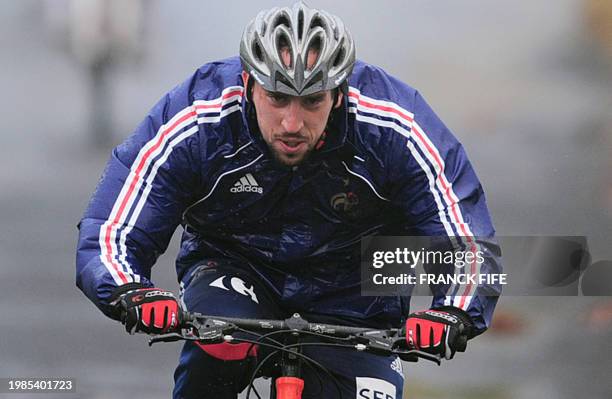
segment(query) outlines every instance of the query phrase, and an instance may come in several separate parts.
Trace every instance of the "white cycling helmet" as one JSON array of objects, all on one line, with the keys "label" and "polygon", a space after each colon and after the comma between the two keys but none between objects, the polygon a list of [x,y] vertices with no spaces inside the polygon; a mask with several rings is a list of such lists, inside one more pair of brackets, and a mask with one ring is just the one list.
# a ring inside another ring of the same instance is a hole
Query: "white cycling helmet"
[{"label": "white cycling helmet", "polygon": [[[319,91],[333,89],[344,83],[352,71],[355,61],[355,47],[351,35],[339,18],[322,10],[309,8],[302,1],[292,6],[261,11],[246,27],[241,40],[240,49],[240,57],[244,70],[267,90],[297,96],[305,96]],[[315,50],[317,55],[313,65],[308,65],[307,59],[310,50]],[[290,56],[289,65],[285,65],[280,51],[286,52]]]}]

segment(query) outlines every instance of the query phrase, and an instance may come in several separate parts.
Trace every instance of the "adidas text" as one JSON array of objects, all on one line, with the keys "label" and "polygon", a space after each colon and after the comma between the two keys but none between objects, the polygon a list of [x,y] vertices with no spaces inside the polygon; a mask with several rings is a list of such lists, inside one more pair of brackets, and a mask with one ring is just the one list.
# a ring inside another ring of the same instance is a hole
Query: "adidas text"
[{"label": "adidas text", "polygon": [[248,192],[255,192],[261,194],[263,193],[263,189],[261,187],[245,186],[240,186],[238,187],[233,187],[229,190],[233,193]]},{"label": "adidas text", "polygon": [[235,193],[239,193],[243,192],[263,194],[263,188],[259,186],[259,185],[251,173],[248,173],[242,177],[234,183],[233,187],[230,188],[230,192]]}]

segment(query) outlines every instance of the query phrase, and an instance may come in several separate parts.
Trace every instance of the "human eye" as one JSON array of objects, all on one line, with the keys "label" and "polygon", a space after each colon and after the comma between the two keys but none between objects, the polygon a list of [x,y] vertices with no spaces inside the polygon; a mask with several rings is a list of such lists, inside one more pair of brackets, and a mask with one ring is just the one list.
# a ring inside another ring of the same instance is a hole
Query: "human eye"
[{"label": "human eye", "polygon": [[326,96],[322,95],[311,95],[313,96],[308,96],[302,99],[304,105],[311,108],[315,108],[322,104]]},{"label": "human eye", "polygon": [[290,97],[286,95],[281,93],[273,92],[267,92],[267,96],[271,101],[273,104],[278,105],[282,105],[287,103]]}]

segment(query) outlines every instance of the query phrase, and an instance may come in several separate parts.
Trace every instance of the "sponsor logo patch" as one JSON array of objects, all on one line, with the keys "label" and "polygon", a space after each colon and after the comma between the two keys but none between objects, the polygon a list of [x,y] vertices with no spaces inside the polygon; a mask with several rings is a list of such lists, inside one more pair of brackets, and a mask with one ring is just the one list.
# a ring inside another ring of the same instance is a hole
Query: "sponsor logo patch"
[{"label": "sponsor logo patch", "polygon": [[[231,289],[242,295],[247,296],[256,303],[259,304],[258,299],[254,291],[254,286],[247,287],[245,282],[241,279],[237,277],[231,277],[229,281]],[[226,276],[225,275],[217,278],[217,279],[208,285],[212,287],[216,287],[230,292],[230,288],[226,287],[225,282]]]},{"label": "sponsor logo patch", "polygon": [[247,173],[247,174],[239,179],[229,191],[233,193],[238,193],[245,192],[263,194],[263,188],[259,186],[257,182],[251,173]]},{"label": "sponsor logo patch", "polygon": [[425,311],[425,314],[438,318],[444,319],[452,323],[458,323],[458,319],[452,315],[448,313],[439,311],[431,311],[427,310],[429,311]]},{"label": "sponsor logo patch", "polygon": [[380,379],[365,377],[356,377],[356,399],[396,399],[396,390],[395,386],[387,381]]},{"label": "sponsor logo patch", "polygon": [[404,378],[402,365],[401,360],[400,358],[396,358],[390,365],[391,369],[395,371],[403,378]]},{"label": "sponsor logo patch", "polygon": [[333,196],[330,201],[330,205],[331,205],[333,209],[339,212],[349,212],[353,210],[359,203],[359,199],[358,199],[357,195],[352,192],[348,192],[346,193],[338,193]]}]

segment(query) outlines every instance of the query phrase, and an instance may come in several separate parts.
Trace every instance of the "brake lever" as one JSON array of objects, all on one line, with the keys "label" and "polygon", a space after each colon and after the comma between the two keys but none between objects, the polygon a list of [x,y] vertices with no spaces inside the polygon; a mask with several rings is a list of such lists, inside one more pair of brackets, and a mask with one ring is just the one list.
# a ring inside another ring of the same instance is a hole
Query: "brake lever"
[{"label": "brake lever", "polygon": [[404,361],[409,362],[415,363],[419,361],[419,356],[413,353],[397,353],[400,359]]},{"label": "brake lever", "polygon": [[168,333],[166,334],[162,334],[154,336],[150,338],[149,337],[148,345],[151,346],[155,343],[164,342],[175,342],[181,340],[185,340],[186,338],[183,334],[179,333]]},{"label": "brake lever", "polygon": [[194,318],[184,322],[182,331],[163,334],[154,336],[149,339],[149,346],[151,346],[155,343],[161,342],[192,341],[197,341],[206,344],[215,344],[225,342],[224,337],[235,329],[234,325],[227,323],[220,323],[216,326],[212,327],[201,322]]},{"label": "brake lever", "polygon": [[198,331],[197,334],[172,333],[157,335],[150,338],[148,342],[151,347],[154,343],[163,342],[190,341],[197,341],[206,344],[215,344],[225,342],[224,338],[226,335],[223,329],[217,328],[203,331]]},{"label": "brake lever", "polygon": [[414,350],[400,351],[394,351],[394,354],[398,355],[402,360],[409,362],[417,362],[422,359],[435,363],[440,366],[443,358],[439,355],[435,354],[431,354],[423,351],[412,349]]},{"label": "brake lever", "polygon": [[410,362],[417,362],[420,358],[436,363],[439,367],[442,363],[442,359],[441,355],[428,353],[420,350],[414,349],[403,349],[407,346],[406,338],[399,336],[393,340],[393,353],[397,354],[402,360]]}]

